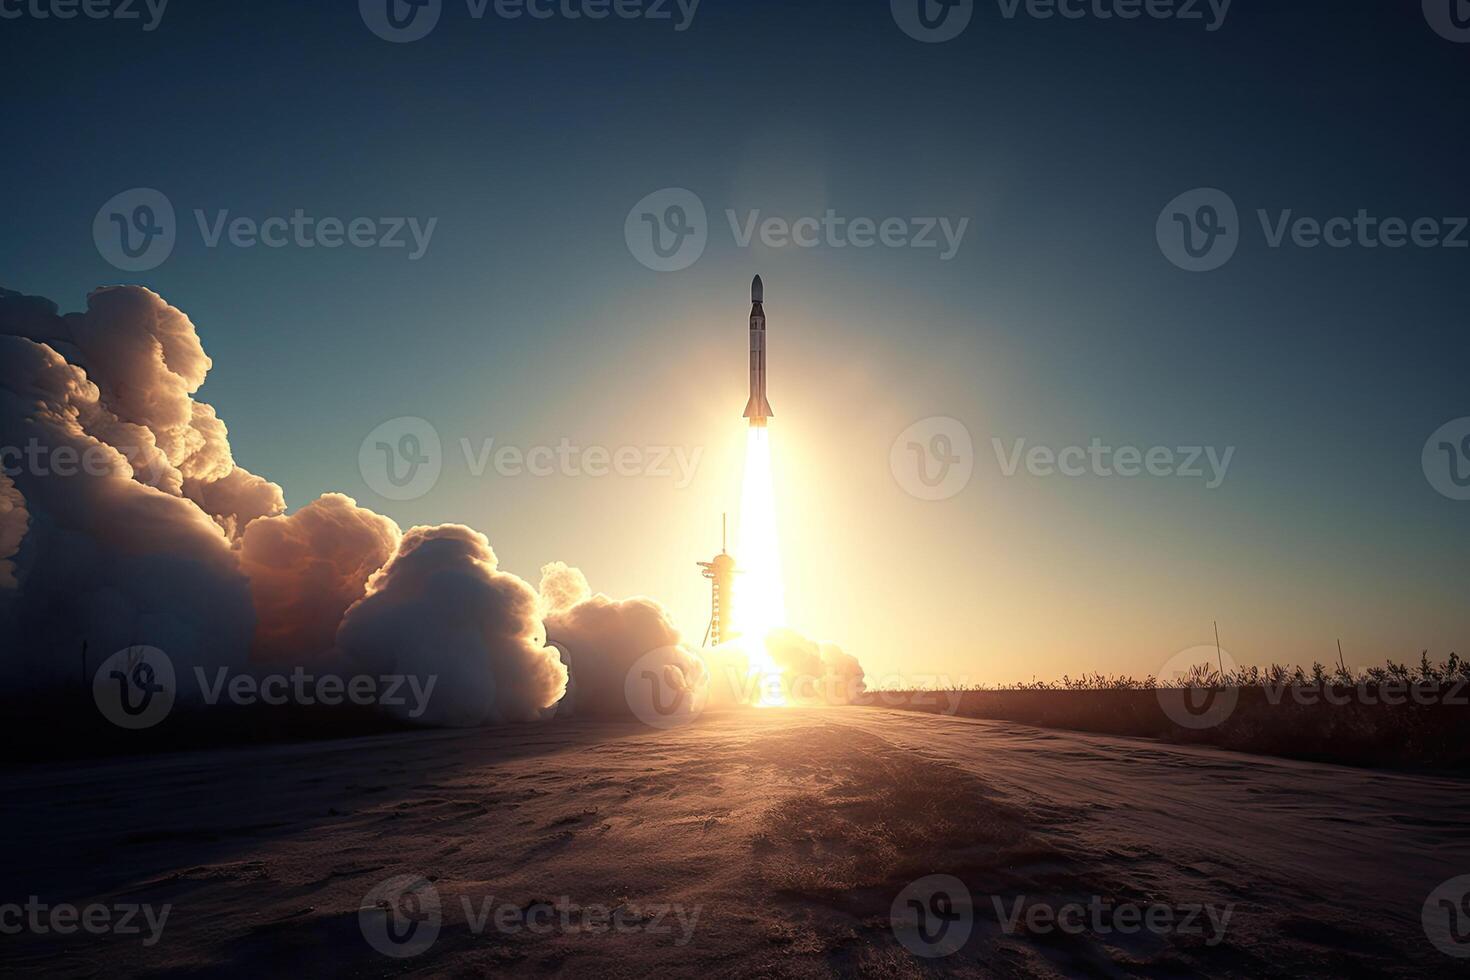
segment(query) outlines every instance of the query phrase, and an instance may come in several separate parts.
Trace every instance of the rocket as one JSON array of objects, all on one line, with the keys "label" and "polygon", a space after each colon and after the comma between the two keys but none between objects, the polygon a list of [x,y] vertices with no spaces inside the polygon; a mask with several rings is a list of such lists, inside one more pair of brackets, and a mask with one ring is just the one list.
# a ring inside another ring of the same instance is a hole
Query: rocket
[{"label": "rocket", "polygon": [[766,395],[766,321],[763,306],[763,282],[758,274],[752,282],[752,309],[750,317],[750,354],[749,379],[750,397],[743,416],[750,420],[751,427],[765,427],[773,414]]}]

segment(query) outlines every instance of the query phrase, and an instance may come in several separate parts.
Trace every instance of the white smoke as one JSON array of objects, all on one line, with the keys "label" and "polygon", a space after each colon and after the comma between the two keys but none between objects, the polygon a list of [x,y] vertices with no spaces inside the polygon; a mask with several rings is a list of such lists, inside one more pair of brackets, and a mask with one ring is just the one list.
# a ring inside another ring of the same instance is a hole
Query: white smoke
[{"label": "white smoke", "polygon": [[[408,532],[343,495],[329,494],[288,516],[281,488],[235,464],[225,425],[210,405],[194,400],[212,365],[189,318],[148,289],[114,286],[90,294],[86,312],[61,316],[51,302],[0,289],[0,537],[0,661],[11,693],[50,692],[90,681],[89,673],[114,652],[137,644],[160,648],[173,660],[183,703],[198,703],[196,667],[212,679],[220,666],[239,672],[304,667],[329,673],[411,676],[433,694],[414,722],[458,726],[535,720],[553,712],[604,717],[629,716],[625,682],[634,666],[662,669],[671,689],[704,692],[711,672],[654,599],[594,596],[583,573],[559,561],[544,566],[539,591],[501,569],[486,537],[463,526],[419,527]],[[771,640],[770,654],[788,674],[814,673],[847,689],[863,675],[855,659],[792,634]]]},{"label": "white smoke", "polygon": [[407,675],[426,685],[432,677],[436,685],[428,714],[416,720],[432,724],[463,726],[536,720],[565,693],[567,673],[555,650],[547,646],[536,593],[523,580],[498,570],[498,561],[484,536],[464,526],[414,527],[404,537],[396,555],[368,581],[367,594],[346,612],[336,642],[351,669],[372,675]]},{"label": "white smoke", "polygon": [[256,519],[245,529],[239,547],[239,562],[250,583],[258,618],[251,655],[256,662],[301,665],[332,662],[336,633],[348,608],[364,596],[369,579],[396,553],[403,536],[396,522],[359,506],[349,496],[328,493],[292,515]]},{"label": "white smoke", "polygon": [[543,610],[548,615],[565,612],[591,596],[590,584],[582,571],[563,562],[557,561],[543,565],[539,589]]},{"label": "white smoke", "polygon": [[865,690],[865,674],[857,659],[833,644],[813,641],[790,629],[779,629],[771,632],[765,639],[766,650],[782,673],[782,684],[788,703],[799,705],[837,705],[853,703]]},{"label": "white smoke", "polygon": [[227,429],[212,407],[192,399],[212,367],[190,318],[149,290],[138,287],[107,287],[89,294],[87,312],[58,316],[54,304],[0,289],[0,333],[44,343],[52,350],[65,355],[97,392],[82,420],[85,432],[121,452],[133,467],[133,478],[175,496],[188,496],[233,537],[256,517],[284,513],[285,505],[281,488],[236,466],[229,448]]},{"label": "white smoke", "polygon": [[709,681],[705,667],[698,655],[683,644],[683,638],[662,607],[654,600],[642,597],[619,601],[603,595],[588,595],[587,581],[580,571],[557,562],[543,569],[542,603],[556,610],[546,617],[547,638],[565,651],[572,683],[566,700],[558,707],[557,716],[631,717],[634,713],[624,691],[628,672],[646,655],[660,650],[663,669],[678,673],[670,687],[679,690],[703,689]]},{"label": "white smoke", "polygon": [[[0,336],[0,446],[28,454],[7,456],[12,516],[21,500],[28,521],[16,548],[13,517],[7,523],[6,541],[17,592],[0,612],[15,690],[41,691],[87,679],[87,668],[124,646],[145,642],[171,650],[188,663],[207,666],[244,664],[254,619],[248,588],[222,528],[190,501],[137,481],[135,470],[122,453],[94,433],[116,435],[121,425],[101,402],[98,388],[49,346],[11,336]],[[197,692],[184,687],[179,694],[188,702]],[[0,325],[6,321],[0,296]]]}]

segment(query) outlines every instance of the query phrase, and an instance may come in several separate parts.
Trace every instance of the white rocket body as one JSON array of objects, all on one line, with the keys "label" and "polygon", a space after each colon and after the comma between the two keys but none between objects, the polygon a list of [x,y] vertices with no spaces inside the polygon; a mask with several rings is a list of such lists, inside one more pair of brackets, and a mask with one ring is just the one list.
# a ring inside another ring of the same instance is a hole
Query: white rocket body
[{"label": "white rocket body", "polygon": [[744,415],[753,427],[764,427],[773,414],[766,396],[766,320],[763,308],[763,282],[757,275],[752,284],[752,309],[750,317],[750,396]]}]

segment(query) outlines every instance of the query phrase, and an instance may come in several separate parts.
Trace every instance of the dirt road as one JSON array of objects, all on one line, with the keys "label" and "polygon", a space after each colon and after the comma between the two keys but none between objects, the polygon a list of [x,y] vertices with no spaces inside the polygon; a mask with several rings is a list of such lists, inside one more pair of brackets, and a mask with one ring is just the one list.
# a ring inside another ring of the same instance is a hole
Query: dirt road
[{"label": "dirt road", "polygon": [[[1420,926],[1421,906],[1439,883],[1470,871],[1469,781],[1379,773],[960,718],[855,708],[717,713],[664,733],[632,724],[569,722],[21,769],[7,772],[3,903],[35,904],[19,934],[0,936],[0,959],[17,968],[61,975],[470,975],[509,971],[572,976],[1086,975],[1449,975],[1464,964],[1436,950]],[[57,905],[106,906],[115,924],[130,905],[137,934],[59,934],[50,915]]]}]

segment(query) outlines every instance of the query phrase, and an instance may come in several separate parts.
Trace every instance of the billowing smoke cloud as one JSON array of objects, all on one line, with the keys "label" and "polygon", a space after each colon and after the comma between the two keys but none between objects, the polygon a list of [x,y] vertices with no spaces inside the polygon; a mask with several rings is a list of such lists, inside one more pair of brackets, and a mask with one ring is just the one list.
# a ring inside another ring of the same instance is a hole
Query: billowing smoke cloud
[{"label": "billowing smoke cloud", "polygon": [[17,553],[30,523],[23,496],[8,475],[0,471],[0,589],[13,589],[18,586],[15,564],[11,560]]},{"label": "billowing smoke cloud", "polygon": [[572,681],[567,699],[558,707],[557,716],[616,718],[632,717],[636,714],[626,695],[625,683],[634,666],[662,670],[672,690],[694,691],[708,684],[707,670],[698,655],[683,644],[683,638],[662,607],[652,599],[639,598],[617,601],[602,595],[588,595],[587,581],[580,571],[558,563],[543,568],[542,601],[553,610],[546,619],[547,638],[565,651]]},{"label": "billowing smoke cloud", "polygon": [[545,614],[563,613],[591,596],[591,590],[587,579],[581,570],[558,561],[543,565],[539,590]]},{"label": "billowing smoke cloud", "polygon": [[[1,608],[12,691],[40,691],[88,680],[88,669],[124,646],[141,643],[163,647],[191,663],[208,667],[244,664],[254,617],[248,587],[222,528],[189,500],[141,483],[128,459],[106,440],[128,428],[101,402],[99,388],[51,347],[12,335],[0,336],[0,439],[12,507],[22,501],[28,523],[12,558],[17,594]],[[0,332],[11,334],[7,296],[0,299]],[[181,684],[180,696],[188,702],[196,692]],[[7,521],[7,545],[15,536]]]},{"label": "billowing smoke cloud", "polygon": [[789,703],[798,704],[849,704],[865,691],[864,673],[857,659],[832,644],[812,641],[791,629],[773,630],[765,639],[766,650],[782,673],[782,687]]},{"label": "billowing smoke cloud", "polygon": [[548,647],[540,615],[539,596],[522,580],[500,570],[486,537],[464,526],[414,527],[404,537],[395,557],[369,580],[366,595],[348,610],[337,635],[337,644],[352,669],[371,675],[406,675],[437,684],[426,715],[416,720],[433,724],[460,726],[536,720],[565,693],[567,673],[555,649]]},{"label": "billowing smoke cloud", "polygon": [[858,702],[865,689],[865,674],[858,660],[835,645],[811,640],[792,629],[777,629],[765,636],[763,662],[775,665],[777,675],[769,675],[770,667],[758,667],[747,644],[757,641],[741,637],[701,653],[709,666],[711,678],[709,705],[716,707],[746,706],[767,702],[801,706],[842,705]]},{"label": "billowing smoke cloud", "polygon": [[[220,460],[231,459],[224,424],[218,420],[211,406],[195,404],[194,431],[209,434],[209,438],[220,440],[220,447],[207,452],[215,460],[209,476],[202,478],[189,476],[187,461],[183,482],[183,493],[217,521],[233,540],[256,518],[274,516],[284,513],[285,505],[280,487],[231,463],[224,470]],[[193,459],[197,463],[201,458],[197,455]]]},{"label": "billowing smoke cloud", "polygon": [[349,496],[328,493],[291,516],[257,518],[244,530],[239,549],[240,566],[249,578],[258,619],[251,653],[255,662],[293,664],[331,663],[336,634],[348,607],[364,596],[369,578],[396,553],[403,535],[394,521],[359,506]]},{"label": "billowing smoke cloud", "polygon": [[[159,648],[172,659],[183,703],[197,702],[196,667],[214,679],[220,666],[243,672],[303,667],[326,674],[412,677],[429,698],[403,708],[415,722],[459,726],[534,720],[555,712],[604,717],[635,715],[624,685],[636,670],[677,693],[708,692],[712,669],[685,644],[663,608],[649,598],[616,601],[592,592],[583,573],[558,561],[543,567],[539,591],[501,569],[486,537],[462,526],[422,527],[407,531],[340,494],[328,494],[288,517],[281,488],[235,464],[225,425],[211,406],[194,400],[212,365],[189,318],[147,289],[117,286],[92,293],[85,313],[60,315],[51,302],[0,289],[0,634],[7,638],[0,659],[12,696],[77,686],[112,653],[137,644]],[[790,678],[822,677],[820,701],[862,682],[862,668],[836,648],[786,633],[770,640],[769,653]],[[727,655],[736,663],[743,651],[710,654],[712,667]],[[742,686],[730,699],[750,703],[750,690]]]},{"label": "billowing smoke cloud", "polygon": [[337,673],[412,675],[437,689],[418,721],[458,725],[533,719],[562,695],[567,677],[555,650],[545,646],[538,595],[523,581],[499,571],[487,540],[465,527],[419,528],[404,537],[395,523],[332,494],[287,517],[281,488],[235,465],[224,424],[210,406],[193,400],[212,366],[188,317],[145,288],[108,288],[89,295],[87,313],[60,316],[50,302],[0,290],[0,447],[6,450],[4,483],[0,487],[0,626],[14,642],[9,667],[35,690],[87,681],[87,670],[115,651],[138,643],[162,649],[173,661],[185,701],[191,700],[196,668],[248,670],[249,664],[316,667]]},{"label": "billowing smoke cloud", "polygon": [[84,432],[119,451],[132,465],[134,479],[175,496],[187,496],[233,537],[254,518],[285,512],[281,488],[236,466],[230,451],[227,430],[211,406],[193,400],[212,366],[190,318],[154,293],[141,287],[110,287],[89,294],[87,312],[61,316],[50,302],[0,289],[0,334],[34,340],[63,355],[97,391],[89,413],[82,417]]}]

